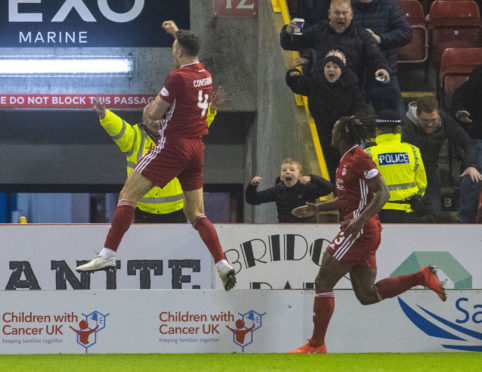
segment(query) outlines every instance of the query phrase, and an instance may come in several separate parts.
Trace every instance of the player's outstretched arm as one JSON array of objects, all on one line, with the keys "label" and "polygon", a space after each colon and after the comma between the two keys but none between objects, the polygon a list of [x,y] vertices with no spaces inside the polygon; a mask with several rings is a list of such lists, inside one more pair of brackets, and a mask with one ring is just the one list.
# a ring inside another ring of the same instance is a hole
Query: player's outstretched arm
[{"label": "player's outstretched arm", "polygon": [[334,200],[317,204],[307,202],[305,206],[298,207],[292,210],[293,215],[299,218],[306,218],[311,217],[315,215],[320,212],[326,211],[337,210],[337,206],[336,199]]},{"label": "player's outstretched arm", "polygon": [[345,236],[349,236],[351,233],[355,236],[359,234],[364,226],[368,221],[372,217],[380,211],[385,203],[389,200],[390,196],[388,188],[384,181],[382,177],[378,177],[368,184],[369,190],[373,192],[374,196],[370,202],[360,215],[356,218],[349,220],[343,221],[341,225],[345,227],[344,232]]},{"label": "player's outstretched arm", "polygon": [[176,34],[179,29],[174,21],[170,20],[167,20],[162,23],[162,27],[166,32],[174,37],[176,37]]},{"label": "player's outstretched arm", "polygon": [[146,116],[152,120],[161,120],[166,112],[167,112],[171,104],[165,101],[158,95],[155,99],[151,101],[147,107],[145,112]]},{"label": "player's outstretched arm", "polygon": [[306,205],[298,207],[292,210],[292,214],[297,217],[300,218],[306,218],[311,217],[317,214],[318,210],[317,211],[317,206],[313,203],[311,203],[307,202]]}]

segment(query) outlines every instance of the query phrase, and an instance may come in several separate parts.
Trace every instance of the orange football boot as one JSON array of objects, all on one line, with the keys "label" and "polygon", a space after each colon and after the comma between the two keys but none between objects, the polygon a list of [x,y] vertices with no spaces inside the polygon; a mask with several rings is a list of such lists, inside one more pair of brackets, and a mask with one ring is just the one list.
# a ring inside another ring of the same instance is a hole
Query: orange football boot
[{"label": "orange football boot", "polygon": [[446,301],[447,298],[445,290],[442,283],[438,280],[437,271],[433,265],[429,265],[421,268],[419,272],[423,273],[424,281],[424,285],[435,292],[436,292],[442,301]]},{"label": "orange football boot", "polygon": [[296,349],[291,350],[286,353],[293,353],[314,354],[322,354],[327,353],[326,345],[324,344],[321,345],[317,347],[312,346],[309,340],[306,344]]}]

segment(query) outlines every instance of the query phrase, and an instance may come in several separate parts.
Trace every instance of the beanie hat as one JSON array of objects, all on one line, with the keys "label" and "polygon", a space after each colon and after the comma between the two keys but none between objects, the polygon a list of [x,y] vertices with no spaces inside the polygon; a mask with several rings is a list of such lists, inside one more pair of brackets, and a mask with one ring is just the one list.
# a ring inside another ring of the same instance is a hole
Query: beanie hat
[{"label": "beanie hat", "polygon": [[322,64],[324,68],[328,62],[332,62],[336,64],[341,68],[342,74],[345,72],[346,68],[346,61],[344,53],[339,49],[333,49],[328,52],[324,59]]},{"label": "beanie hat", "polygon": [[387,127],[394,128],[401,124],[400,116],[398,112],[394,110],[384,110],[377,113],[376,124],[377,127]]}]

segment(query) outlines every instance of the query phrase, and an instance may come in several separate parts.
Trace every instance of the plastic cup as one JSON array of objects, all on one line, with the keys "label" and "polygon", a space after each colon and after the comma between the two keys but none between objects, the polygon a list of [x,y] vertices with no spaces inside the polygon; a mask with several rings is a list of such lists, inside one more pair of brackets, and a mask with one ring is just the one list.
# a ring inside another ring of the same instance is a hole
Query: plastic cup
[{"label": "plastic cup", "polygon": [[383,75],[377,75],[376,78],[376,80],[380,82],[384,82],[385,80],[385,76]]},{"label": "plastic cup", "polygon": [[292,19],[296,24],[296,28],[295,26],[293,34],[296,35],[301,35],[302,33],[302,29],[304,25],[305,21],[303,18],[294,18]]}]

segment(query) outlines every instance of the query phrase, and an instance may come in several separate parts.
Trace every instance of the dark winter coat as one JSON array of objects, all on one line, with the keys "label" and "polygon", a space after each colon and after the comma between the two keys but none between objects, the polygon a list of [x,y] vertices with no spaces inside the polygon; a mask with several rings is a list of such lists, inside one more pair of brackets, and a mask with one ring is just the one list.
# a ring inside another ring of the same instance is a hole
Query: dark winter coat
[{"label": "dark winter coat", "polygon": [[291,214],[293,209],[306,204],[306,202],[314,202],[319,197],[327,195],[333,191],[333,185],[328,181],[316,175],[310,175],[312,181],[305,184],[299,182],[294,186],[289,188],[281,181],[277,182],[275,186],[262,191],[257,192],[257,185],[248,184],[245,194],[246,200],[249,204],[256,205],[269,202],[276,202],[279,222],[290,223],[296,223],[309,222],[309,219],[301,219]]},{"label": "dark winter coat", "polygon": [[350,116],[365,109],[364,101],[361,94],[356,75],[351,71],[347,69],[335,83],[329,83],[321,72],[316,74],[311,77],[305,76],[290,76],[290,72],[296,69],[290,69],[286,74],[286,83],[294,93],[307,96],[309,97],[309,105],[310,111],[316,123],[317,129],[326,128],[331,132],[335,122],[342,116]]},{"label": "dark winter coat", "polygon": [[374,0],[369,3],[364,3],[358,0],[351,0],[354,17],[354,22],[359,26],[365,29],[370,29],[382,39],[379,47],[388,62],[390,75],[397,72],[397,49],[409,43],[412,38],[412,29],[404,12],[400,7],[397,0]]},{"label": "dark winter coat", "polygon": [[482,65],[478,65],[473,71],[466,82],[458,88],[457,88],[452,97],[451,110],[454,116],[459,110],[465,110],[469,112],[472,123],[460,122],[471,138],[482,140],[482,97],[481,99],[482,91]]},{"label": "dark winter coat", "polygon": [[356,74],[360,81],[363,81],[364,72],[366,67],[371,74],[380,69],[388,69],[388,65],[375,40],[368,31],[356,25],[352,22],[348,28],[341,34],[336,33],[329,25],[328,21],[325,20],[303,29],[302,35],[289,35],[286,31],[286,24],[282,29],[280,35],[280,44],[283,49],[301,51],[305,49],[315,49],[320,56],[325,56],[331,50],[335,48],[340,47],[344,50],[347,61],[347,68],[351,69]]},{"label": "dark winter coat", "polygon": [[335,83],[329,83],[326,79],[322,71],[315,72],[312,76],[289,76],[292,70],[287,71],[286,78],[287,84],[294,93],[308,96],[308,104],[310,112],[315,122],[320,142],[324,155],[330,178],[334,183],[335,174],[340,158],[339,152],[331,146],[332,134],[332,130],[335,123],[341,116],[350,116],[356,114],[365,114],[366,108],[358,84],[358,79],[354,73],[350,70],[346,69]]}]

